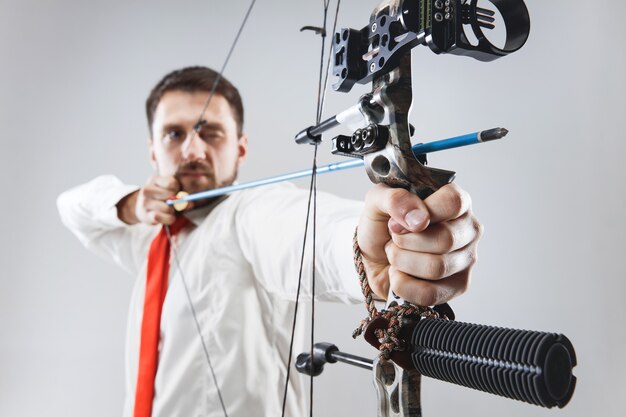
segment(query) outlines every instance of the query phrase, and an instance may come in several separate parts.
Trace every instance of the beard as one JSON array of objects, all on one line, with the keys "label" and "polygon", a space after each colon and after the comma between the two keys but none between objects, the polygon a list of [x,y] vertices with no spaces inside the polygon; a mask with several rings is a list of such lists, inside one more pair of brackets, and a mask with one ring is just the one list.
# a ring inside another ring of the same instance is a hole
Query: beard
[{"label": "beard", "polygon": [[[191,194],[232,185],[236,178],[238,173],[237,165],[235,162],[233,172],[225,178],[218,181],[213,166],[203,160],[197,160],[181,164],[175,173],[175,177],[179,182],[181,186],[181,190]],[[212,198],[194,201],[193,208],[205,206],[220,197]]]}]

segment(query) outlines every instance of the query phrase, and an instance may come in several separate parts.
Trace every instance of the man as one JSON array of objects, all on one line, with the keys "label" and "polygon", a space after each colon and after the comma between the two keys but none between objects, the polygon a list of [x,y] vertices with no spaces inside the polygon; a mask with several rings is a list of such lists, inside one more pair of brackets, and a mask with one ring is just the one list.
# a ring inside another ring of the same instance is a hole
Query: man
[{"label": "man", "polygon": [[[157,321],[158,365],[150,378],[147,410],[138,410],[143,381],[145,315],[148,302],[146,274],[151,275],[145,259],[162,225],[174,225],[182,219],[164,201],[181,190],[191,193],[231,184],[247,154],[248,137],[243,133],[243,107],[237,89],[223,78],[205,110],[205,105],[217,74],[208,68],[191,67],[169,73],[151,92],[146,107],[150,133],[150,154],[155,173],[142,188],[125,185],[113,176],[101,177],[60,195],[58,203],[62,220],[90,250],[108,257],[139,278],[132,295],[128,326],[125,416],[223,416],[222,399],[229,416],[279,415],[296,289],[307,194],[288,184],[237,192],[226,198],[201,202],[182,213],[191,222],[172,238],[169,278]],[[370,287],[383,300],[391,287],[402,298],[420,305],[440,304],[466,291],[482,228],[471,212],[469,196],[454,185],[448,185],[424,201],[404,190],[377,186],[369,192],[364,205],[319,192],[316,271],[317,299],[359,303],[362,299],[352,263],[352,237],[356,226]],[[304,402],[300,378],[291,376],[286,415],[301,415]],[[305,257],[305,270],[311,270],[311,258]],[[311,299],[307,284],[301,297]]]}]

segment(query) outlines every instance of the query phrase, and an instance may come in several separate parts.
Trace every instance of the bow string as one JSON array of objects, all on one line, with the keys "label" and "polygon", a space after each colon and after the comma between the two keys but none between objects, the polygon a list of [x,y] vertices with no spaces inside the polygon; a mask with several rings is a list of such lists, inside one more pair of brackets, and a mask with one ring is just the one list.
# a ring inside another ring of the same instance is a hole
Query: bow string
[{"label": "bow string", "polygon": [[[285,414],[295,333],[302,282],[304,261],[306,251],[308,228],[311,217],[313,222],[312,249],[313,267],[311,273],[311,291],[312,297],[311,320],[311,352],[313,352],[314,341],[315,291],[315,254],[317,175],[316,177],[318,143],[315,143],[313,157],[311,181],[309,191],[303,241],[294,311],[290,341],[289,353],[286,365],[286,375],[283,394],[282,407],[282,417]],[[186,297],[209,370],[216,389],[223,415],[228,417],[227,409],[214,368],[208,348],[201,331],[201,327],[197,315],[179,258],[176,243],[171,236],[169,226],[165,225],[166,234],[172,248],[172,254],[185,291]],[[187,146],[199,133],[203,125],[204,117],[226,68],[254,7],[256,0],[252,0],[241,23],[224,61],[218,73],[191,134],[191,138],[186,142]],[[320,123],[325,100],[325,93],[327,88],[331,54],[329,50],[325,70],[324,68],[326,25],[330,0],[323,0],[323,26],[319,33],[322,39],[316,112],[316,123]],[[313,416],[313,378],[311,375],[310,388],[310,415]],[[334,19],[333,32],[335,31],[340,5],[340,0],[338,0]],[[181,206],[176,209],[185,209]]]},{"label": "bow string", "polygon": [[[221,391],[219,382],[215,373],[210,354],[204,337],[202,334],[201,328],[182,267],[179,258],[176,244],[173,240],[171,235],[169,226],[165,225],[166,234],[171,246],[173,257],[181,279],[185,292],[187,302],[190,309],[195,326],[212,379],[216,389],[222,411],[224,416],[228,417],[225,401]],[[202,127],[205,114],[217,89],[220,81],[248,20],[248,19],[257,0],[252,0],[247,10],[221,67],[209,93],[209,94],[191,134],[191,140],[186,141],[189,145],[199,133]]]}]

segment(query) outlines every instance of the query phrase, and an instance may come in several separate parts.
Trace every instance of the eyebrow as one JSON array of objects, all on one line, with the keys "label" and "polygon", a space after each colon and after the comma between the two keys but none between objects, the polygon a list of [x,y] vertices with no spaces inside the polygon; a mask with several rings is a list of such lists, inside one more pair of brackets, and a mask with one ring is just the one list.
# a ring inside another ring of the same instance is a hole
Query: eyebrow
[{"label": "eyebrow", "polygon": [[218,130],[223,131],[224,127],[222,123],[216,122],[209,122],[204,119],[202,119],[202,120],[195,124],[193,128],[197,131],[202,130]]},{"label": "eyebrow", "polygon": [[184,130],[184,126],[178,123],[169,123],[162,126],[161,131],[162,134],[167,132],[171,130]]}]

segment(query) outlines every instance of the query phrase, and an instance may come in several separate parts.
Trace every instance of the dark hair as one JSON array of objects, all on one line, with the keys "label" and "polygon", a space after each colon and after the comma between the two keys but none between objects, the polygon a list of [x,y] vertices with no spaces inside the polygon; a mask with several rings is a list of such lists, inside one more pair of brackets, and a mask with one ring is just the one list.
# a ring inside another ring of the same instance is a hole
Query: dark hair
[{"label": "dark hair", "polygon": [[[166,75],[152,90],[146,102],[146,111],[149,129],[152,130],[152,125],[156,109],[160,101],[164,94],[170,91],[183,91],[192,93],[200,91],[207,92],[211,92],[215,82],[218,78],[219,74],[210,68],[198,66],[194,66],[173,71]],[[237,126],[238,135],[242,134],[243,129],[244,113],[242,101],[241,97],[236,87],[223,77],[219,77],[217,85],[214,92],[224,97],[229,103],[233,113]]]}]

